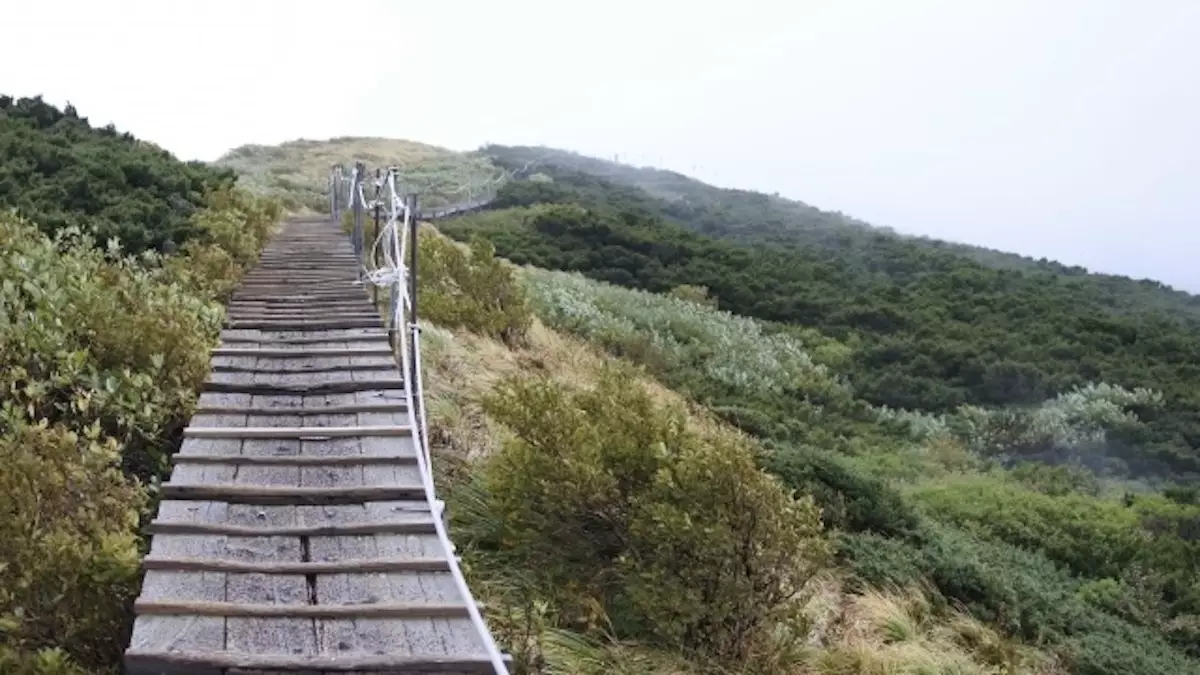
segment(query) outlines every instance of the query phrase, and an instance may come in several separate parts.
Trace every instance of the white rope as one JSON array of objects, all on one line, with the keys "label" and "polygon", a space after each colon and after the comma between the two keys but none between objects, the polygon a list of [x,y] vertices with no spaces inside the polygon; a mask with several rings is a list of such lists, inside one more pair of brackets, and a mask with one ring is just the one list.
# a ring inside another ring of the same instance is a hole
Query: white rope
[{"label": "white rope", "polygon": [[[432,462],[425,409],[420,350],[420,328],[411,313],[412,306],[408,283],[409,274],[404,257],[409,243],[405,235],[410,229],[413,219],[417,217],[399,195],[396,169],[391,167],[381,186],[386,188],[387,201],[378,201],[381,208],[387,203],[387,218],[362,261],[365,282],[394,291],[396,300],[390,309],[389,327],[396,331],[403,375],[411,380],[405,388],[405,397],[416,446],[416,457],[426,499],[431,508],[436,535],[446,553],[451,574],[460,595],[464,600],[470,618],[482,641],[496,675],[508,675],[508,669],[489,629],[476,603],[454,554],[455,548],[448,535],[443,518],[444,502],[438,500],[432,474]],[[412,342],[411,360],[408,348],[409,338]],[[383,262],[377,266],[375,261],[381,257]]]}]

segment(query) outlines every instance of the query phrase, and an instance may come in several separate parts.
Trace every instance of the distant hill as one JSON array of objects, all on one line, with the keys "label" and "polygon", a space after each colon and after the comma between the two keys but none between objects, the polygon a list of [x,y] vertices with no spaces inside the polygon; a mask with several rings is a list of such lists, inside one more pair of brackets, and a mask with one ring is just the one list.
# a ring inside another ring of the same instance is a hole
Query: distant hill
[{"label": "distant hill", "polygon": [[488,160],[430,145],[406,140],[365,137],[342,137],[326,140],[295,140],[275,146],[247,145],[233,149],[216,160],[215,165],[235,170],[241,177],[242,184],[259,193],[282,198],[286,209],[297,211],[310,210],[323,211],[329,208],[327,183],[331,167],[338,162],[350,168],[356,160],[364,162],[370,171],[395,165],[403,169],[406,182],[412,189],[420,193],[425,204],[434,205],[456,201],[452,192],[466,182],[483,180],[497,173]]},{"label": "distant hill", "polygon": [[971,245],[900,234],[889,228],[876,226],[837,211],[826,211],[802,202],[753,191],[716,187],[673,171],[627,165],[563,150],[541,147],[488,145],[478,152],[511,171],[528,166],[551,174],[574,171],[604,179],[614,184],[637,188],[656,200],[653,209],[661,216],[697,232],[741,242],[830,251],[854,259],[874,258],[896,238],[933,250],[962,256],[993,268],[1044,273],[1062,277],[1087,278],[1086,284],[1097,292],[1105,306],[1134,310],[1155,307],[1200,316],[1200,297],[1151,279],[1135,280],[1125,276],[1091,273],[1085,268]]}]

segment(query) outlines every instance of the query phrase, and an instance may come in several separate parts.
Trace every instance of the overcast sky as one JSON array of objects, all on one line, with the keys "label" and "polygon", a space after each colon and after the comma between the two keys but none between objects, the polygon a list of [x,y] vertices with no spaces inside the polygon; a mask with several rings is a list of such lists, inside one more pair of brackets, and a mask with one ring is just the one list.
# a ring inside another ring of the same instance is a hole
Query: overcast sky
[{"label": "overcast sky", "polygon": [[602,2],[403,0],[346,3],[268,0],[75,1],[0,0],[0,94],[43,95],[58,105],[69,100],[97,124],[112,122],[185,158],[213,159],[236,145],[344,135],[381,135],[470,150],[485,142],[547,145],[679,170],[718,184],[772,191],[903,231],[991,246],[1140,277],[1149,276],[1200,293],[1200,185],[1200,0],[799,0],[708,2],[606,0]]}]

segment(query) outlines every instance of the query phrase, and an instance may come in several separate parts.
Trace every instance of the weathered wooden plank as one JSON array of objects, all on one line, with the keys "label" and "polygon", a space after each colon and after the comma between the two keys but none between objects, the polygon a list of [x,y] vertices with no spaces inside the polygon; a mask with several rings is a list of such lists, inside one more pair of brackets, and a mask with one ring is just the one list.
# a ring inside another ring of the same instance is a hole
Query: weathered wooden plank
[{"label": "weathered wooden plank", "polygon": [[395,454],[366,456],[359,454],[336,456],[293,456],[277,455],[273,456],[176,454],[171,460],[176,464],[194,464],[199,463],[210,464],[259,465],[292,466],[351,466],[409,464],[416,461],[416,454]]},{"label": "weathered wooden plank", "polygon": [[435,532],[435,527],[431,516],[427,512],[423,518],[302,525],[273,527],[236,525],[221,523],[199,523],[157,519],[148,525],[148,532],[153,535],[192,535],[222,537],[263,537],[267,536],[298,537],[383,535],[427,535]]},{"label": "weathered wooden plank", "polygon": [[[249,486],[229,484],[180,484],[173,481],[161,485],[161,495],[165,498],[180,500],[223,501],[233,504],[272,505],[302,504],[307,505],[342,504],[373,501],[392,501],[424,498],[424,488],[419,484],[405,485],[334,488],[310,488],[275,486]],[[177,470],[187,469],[189,465],[180,465]]]},{"label": "weathered wooden plank", "polygon": [[238,618],[249,617],[294,619],[299,618],[313,619],[320,618],[379,619],[393,618],[408,619],[414,618],[419,619],[469,616],[467,606],[461,603],[383,603],[342,605],[276,604],[234,602],[168,601],[147,601],[137,600],[134,607],[136,614],[150,616],[182,616]]},{"label": "weathered wooden plank", "polygon": [[166,653],[143,650],[132,650],[126,654],[127,663],[151,673],[177,673],[179,668],[201,666],[221,670],[241,669],[251,671],[273,670],[278,671],[316,670],[330,672],[376,671],[413,673],[419,675],[443,673],[465,675],[469,673],[491,674],[495,671],[484,653],[441,658],[427,656],[415,657],[392,654],[370,654],[356,653],[345,655],[294,656],[289,654],[256,654],[225,652],[193,652],[179,651]]},{"label": "weathered wooden plank", "polygon": [[301,320],[240,319],[230,318],[225,319],[225,325],[231,328],[269,330],[295,332],[355,328],[378,328],[381,324],[379,317],[368,317],[366,318],[325,320],[321,319]]},{"label": "weathered wooden plank", "polygon": [[322,407],[300,408],[289,410],[281,410],[277,408],[268,408],[232,405],[225,406],[217,404],[199,407],[192,423],[196,424],[196,417],[207,417],[213,414],[244,414],[260,418],[273,415],[287,415],[296,414],[307,417],[312,416],[341,415],[364,413],[390,413],[403,412],[407,410],[406,406],[402,400],[392,403],[357,403],[326,405]]},{"label": "weathered wooden plank", "polygon": [[276,331],[240,330],[231,329],[222,332],[220,338],[223,343],[230,344],[247,342],[270,346],[293,345],[311,345],[329,342],[381,342],[388,345],[388,335],[380,328],[352,331],[337,331],[332,334],[328,331],[320,332],[316,331],[299,334],[295,332]]},{"label": "weathered wooden plank", "polygon": [[[403,391],[405,387],[405,380],[385,371],[378,380],[369,380],[356,378],[345,380],[341,379],[316,383],[298,384],[263,384],[234,381],[230,382],[211,378],[204,385],[206,391],[228,393],[241,393],[261,395],[274,395],[287,394],[311,396],[321,394],[368,392],[390,389]],[[221,374],[214,372],[214,377]]]},{"label": "weathered wooden plank", "polygon": [[312,360],[301,363],[280,365],[255,363],[247,365],[230,362],[235,360],[242,361],[248,357],[218,357],[213,360],[212,370],[227,373],[257,373],[285,375],[290,374],[325,373],[378,370],[395,374],[397,370],[396,364],[390,356],[380,356],[375,363],[330,363],[333,359],[328,357],[323,361]]},{"label": "weathered wooden plank", "polygon": [[332,562],[273,562],[241,561],[196,557],[146,556],[142,561],[142,569],[183,572],[211,572],[277,575],[305,575],[362,574],[402,572],[444,572],[448,570],[448,561],[444,558],[420,557],[362,559],[348,559]]},{"label": "weathered wooden plank", "polygon": [[[135,620],[130,644],[132,648],[162,652],[176,650],[208,652],[223,650],[225,643],[225,619],[217,617],[139,616]],[[139,599],[153,602],[169,600],[181,593],[211,601],[225,601],[225,574],[218,572],[146,572]],[[212,553],[213,545],[209,542],[188,538],[160,540],[157,536],[152,542],[152,553],[172,549],[180,554],[202,557]],[[228,505],[216,503],[197,505],[191,515],[198,523],[215,524],[223,522]],[[153,671],[132,669],[126,672],[147,675]],[[172,515],[168,506],[167,515]]]},{"label": "weathered wooden plank", "polygon": [[300,427],[268,427],[226,426],[222,427],[190,426],[184,429],[184,438],[226,439],[231,438],[256,439],[309,439],[344,437],[348,438],[371,437],[395,437],[412,435],[412,427],[391,425],[330,427],[312,425]]},{"label": "weathered wooden plank", "polygon": [[[393,354],[392,348],[386,346],[348,347],[334,348],[311,348],[305,349],[300,353],[304,356],[317,358],[335,356],[386,356],[391,358]],[[229,357],[238,356],[256,357],[262,359],[287,358],[294,358],[299,355],[296,350],[275,348],[257,347],[216,347],[211,352],[214,357],[221,356]]]}]

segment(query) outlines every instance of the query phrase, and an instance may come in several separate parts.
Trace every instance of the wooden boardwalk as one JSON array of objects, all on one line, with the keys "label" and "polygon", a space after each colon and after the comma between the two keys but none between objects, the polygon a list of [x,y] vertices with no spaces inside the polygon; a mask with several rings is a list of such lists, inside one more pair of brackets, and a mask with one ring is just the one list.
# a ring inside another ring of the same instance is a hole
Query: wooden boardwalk
[{"label": "wooden boardwalk", "polygon": [[125,660],[126,672],[136,675],[255,673],[494,673],[483,638],[450,571],[448,551],[439,540],[419,469],[404,385],[379,317],[363,287],[354,285],[356,264],[349,240],[332,222],[287,222],[232,300],[220,346],[213,353],[213,369],[162,493],[132,636]]}]

